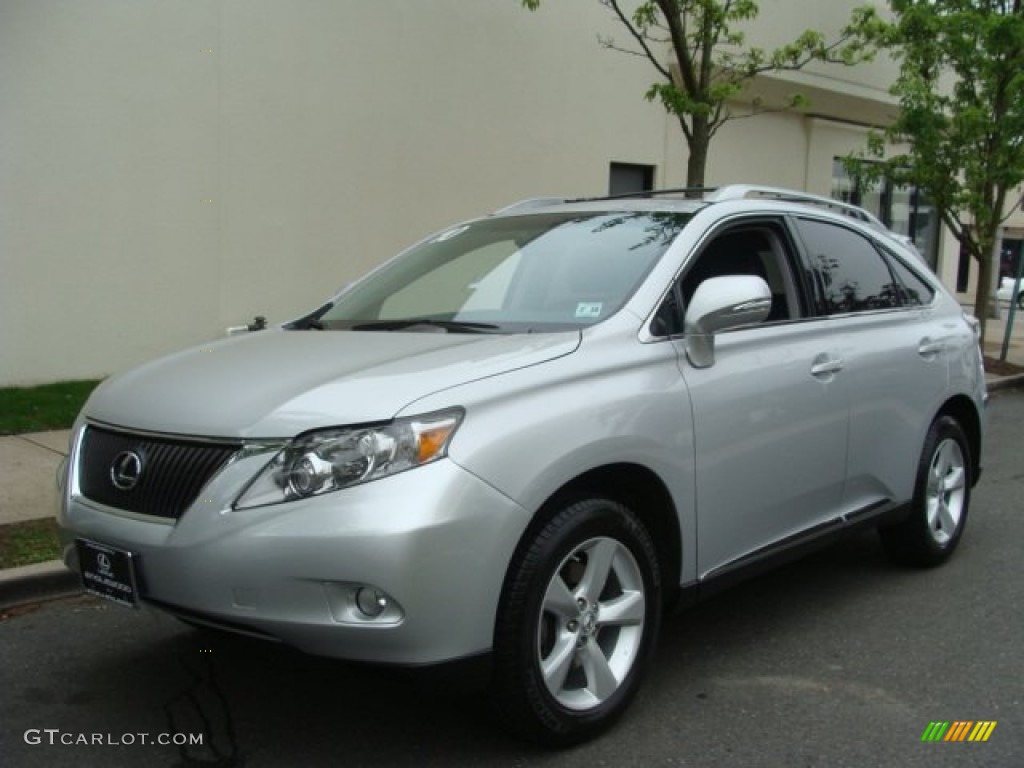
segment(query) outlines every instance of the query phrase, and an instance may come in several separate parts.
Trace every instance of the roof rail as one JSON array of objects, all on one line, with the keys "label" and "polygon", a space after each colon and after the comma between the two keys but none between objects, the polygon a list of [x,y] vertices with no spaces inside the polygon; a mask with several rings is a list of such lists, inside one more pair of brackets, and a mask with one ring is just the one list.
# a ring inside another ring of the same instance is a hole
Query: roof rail
[{"label": "roof rail", "polygon": [[891,234],[888,228],[876,217],[863,208],[834,199],[795,190],[766,186],[739,184],[733,184],[718,189],[710,199],[716,202],[728,200],[759,198],[803,203],[832,210],[865,223],[880,231]]},{"label": "roof rail", "polygon": [[689,198],[699,199],[716,190],[716,187],[681,187],[677,188],[656,189],[602,196],[595,196],[572,198],[545,197],[525,199],[501,208],[495,211],[490,215],[497,215],[528,210],[549,205],[617,200],[652,198],[662,196],[685,194]]},{"label": "roof rail", "polygon": [[813,205],[840,213],[863,223],[895,240],[924,260],[912,238],[906,235],[892,231],[879,219],[864,208],[837,200],[800,191],[766,186],[739,184],[733,184],[718,189],[709,199],[714,202],[751,198],[770,199]]},{"label": "roof rail", "polygon": [[657,189],[603,196],[579,198],[565,201],[570,203],[579,202],[588,202],[608,200],[652,198],[663,195],[673,195],[684,194],[691,198],[699,198],[718,189],[714,187],[697,186],[695,187],[688,187]]}]

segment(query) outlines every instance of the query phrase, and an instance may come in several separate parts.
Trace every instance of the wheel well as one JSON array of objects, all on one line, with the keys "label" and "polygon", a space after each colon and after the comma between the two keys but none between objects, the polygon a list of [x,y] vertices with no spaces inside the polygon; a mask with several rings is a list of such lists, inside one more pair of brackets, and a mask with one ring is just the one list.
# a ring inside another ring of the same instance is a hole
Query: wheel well
[{"label": "wheel well", "polygon": [[947,415],[955,419],[962,427],[968,439],[972,467],[972,481],[977,482],[980,472],[981,438],[981,424],[980,417],[972,400],[964,395],[958,395],[945,403],[939,411],[936,417]]},{"label": "wheel well", "polygon": [[673,605],[677,592],[681,562],[681,539],[678,518],[670,493],[660,477],[645,467],[634,464],[614,464],[596,468],[578,476],[564,485],[548,498],[534,518],[524,536],[524,540],[531,540],[535,530],[545,524],[550,512],[581,498],[599,496],[618,502],[630,508],[648,530],[657,553],[662,579],[662,588],[666,605]]}]

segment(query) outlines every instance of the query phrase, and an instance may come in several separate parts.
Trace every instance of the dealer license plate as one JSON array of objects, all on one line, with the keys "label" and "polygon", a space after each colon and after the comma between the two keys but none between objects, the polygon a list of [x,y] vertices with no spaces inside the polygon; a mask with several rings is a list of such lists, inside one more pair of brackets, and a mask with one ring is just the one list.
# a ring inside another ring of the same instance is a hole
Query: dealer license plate
[{"label": "dealer license plate", "polygon": [[81,571],[81,578],[84,589],[89,592],[127,606],[138,606],[138,600],[135,561],[132,553],[121,549],[83,539],[76,539],[76,545]]}]

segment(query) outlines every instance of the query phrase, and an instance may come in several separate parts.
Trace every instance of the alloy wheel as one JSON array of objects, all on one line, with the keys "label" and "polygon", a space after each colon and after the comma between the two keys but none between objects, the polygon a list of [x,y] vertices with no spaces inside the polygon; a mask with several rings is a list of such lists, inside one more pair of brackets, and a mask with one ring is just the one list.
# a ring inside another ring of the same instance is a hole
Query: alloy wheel
[{"label": "alloy wheel", "polygon": [[537,635],[537,651],[543,680],[550,694],[564,707],[578,711],[598,706],[614,694],[632,667],[641,647],[646,606],[643,577],[634,557],[625,545],[613,538],[601,537],[585,541],[563,560],[552,576],[544,593]]},{"label": "alloy wheel", "polygon": [[928,529],[937,544],[944,547],[955,534],[960,524],[965,499],[966,471],[964,456],[958,443],[952,439],[945,439],[936,447],[929,470],[926,494],[926,516]]}]

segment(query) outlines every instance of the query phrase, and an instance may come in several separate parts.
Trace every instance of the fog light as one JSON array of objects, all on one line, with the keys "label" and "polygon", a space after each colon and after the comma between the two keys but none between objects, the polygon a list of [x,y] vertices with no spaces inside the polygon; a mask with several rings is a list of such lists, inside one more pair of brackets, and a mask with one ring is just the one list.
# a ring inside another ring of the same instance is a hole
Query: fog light
[{"label": "fog light", "polygon": [[388,597],[383,593],[375,589],[367,587],[360,587],[357,591],[355,596],[356,604],[360,612],[370,618],[375,618],[381,615],[388,606]]}]

